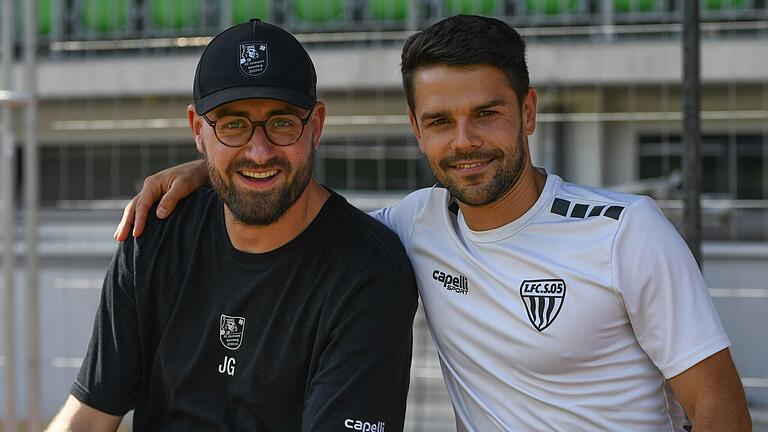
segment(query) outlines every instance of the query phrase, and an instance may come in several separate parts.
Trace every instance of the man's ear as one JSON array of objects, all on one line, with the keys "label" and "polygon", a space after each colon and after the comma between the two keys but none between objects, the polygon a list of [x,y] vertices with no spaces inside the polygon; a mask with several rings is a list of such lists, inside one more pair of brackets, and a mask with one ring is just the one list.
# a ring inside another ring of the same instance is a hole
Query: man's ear
[{"label": "man's ear", "polygon": [[529,87],[528,92],[524,98],[522,110],[523,112],[523,130],[526,135],[531,135],[534,133],[536,126],[537,104],[537,93],[533,87]]},{"label": "man's ear", "polygon": [[197,149],[201,154],[205,154],[205,150],[203,145],[202,132],[203,122],[201,118],[196,113],[194,105],[190,104],[187,108],[187,116],[189,125],[193,135]]},{"label": "man's ear", "polygon": [[414,114],[409,107],[407,111],[411,128],[414,135],[417,140],[421,153],[425,153],[424,152],[422,145],[421,133],[418,124],[418,122]]},{"label": "man's ear", "polygon": [[313,136],[313,145],[316,150],[319,146],[320,140],[322,134],[326,112],[326,104],[322,101],[317,101],[313,110],[311,119],[308,125],[311,128]]}]

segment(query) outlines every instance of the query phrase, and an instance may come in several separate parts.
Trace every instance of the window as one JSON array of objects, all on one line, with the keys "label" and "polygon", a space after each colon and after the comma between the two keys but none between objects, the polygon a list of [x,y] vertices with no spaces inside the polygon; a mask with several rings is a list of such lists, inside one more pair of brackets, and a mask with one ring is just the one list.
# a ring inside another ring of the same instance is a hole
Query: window
[{"label": "window", "polygon": [[417,188],[432,186],[435,181],[426,161],[412,137],[392,138],[349,138],[342,140],[324,140],[318,152],[316,164],[316,172],[320,181],[330,187],[339,190],[380,191],[410,191]]},{"label": "window", "polygon": [[127,199],[131,197],[137,192],[146,176],[175,164],[197,159],[199,155],[195,148],[187,143],[164,143],[160,144],[125,145],[61,145],[53,147],[48,146],[40,148],[40,197],[42,206],[55,206],[61,201],[69,201]]},{"label": "window", "polygon": [[[735,135],[706,135],[702,137],[702,182],[703,192],[711,198],[738,199],[763,199],[768,198],[766,187],[768,180],[768,137],[756,134],[737,134]],[[666,177],[677,171],[682,171],[682,145],[680,136],[671,136],[664,138],[660,136],[642,136],[640,140],[639,153],[639,171],[640,179]]]}]

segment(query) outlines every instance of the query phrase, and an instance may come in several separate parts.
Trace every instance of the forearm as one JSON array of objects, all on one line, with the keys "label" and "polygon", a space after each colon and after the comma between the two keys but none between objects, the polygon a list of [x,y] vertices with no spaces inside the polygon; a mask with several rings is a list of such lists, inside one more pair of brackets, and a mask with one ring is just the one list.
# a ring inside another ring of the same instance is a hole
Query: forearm
[{"label": "forearm", "polygon": [[693,426],[692,432],[712,432],[716,431],[739,432],[750,432],[752,429],[749,412],[745,404],[739,402],[743,401],[738,398],[735,400],[719,398],[709,398],[697,402],[691,419]]},{"label": "forearm", "polygon": [[125,241],[131,233],[136,237],[140,236],[144,229],[148,212],[156,201],[160,200],[156,212],[157,217],[163,219],[171,213],[179,201],[190,194],[196,189],[209,184],[209,178],[207,168],[203,160],[197,160],[169,168],[146,178],[139,194],[131,200],[124,210],[123,216],[113,236],[118,241]]},{"label": "forearm", "polygon": [[55,418],[53,420],[46,430],[46,432],[93,432],[97,431],[102,432],[112,432],[116,431],[119,424],[119,420],[113,427],[111,423],[107,423],[95,422],[90,419],[86,419],[81,416],[71,417],[65,417],[60,414]]},{"label": "forearm", "polygon": [[669,381],[677,397],[691,421],[695,432],[710,432],[717,431],[730,432],[751,431],[751,420],[744,391],[737,371],[727,348],[707,358]]},{"label": "forearm", "polygon": [[47,428],[45,432],[112,432],[116,431],[123,417],[114,416],[95,409],[84,404],[72,396],[69,396],[64,406]]},{"label": "forearm", "polygon": [[196,160],[180,165],[180,167],[188,167],[191,180],[191,185],[198,187],[208,185],[210,184],[210,181],[207,168],[204,160]]}]

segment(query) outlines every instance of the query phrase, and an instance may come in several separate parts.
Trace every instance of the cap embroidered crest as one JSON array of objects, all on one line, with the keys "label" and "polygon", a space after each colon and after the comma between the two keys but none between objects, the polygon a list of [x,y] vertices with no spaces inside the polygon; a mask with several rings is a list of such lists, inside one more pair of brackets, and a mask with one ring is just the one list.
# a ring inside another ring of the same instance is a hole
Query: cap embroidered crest
[{"label": "cap embroidered crest", "polygon": [[256,76],[260,75],[266,71],[268,66],[268,55],[267,44],[262,42],[246,42],[239,45],[239,65],[241,72],[248,76]]}]

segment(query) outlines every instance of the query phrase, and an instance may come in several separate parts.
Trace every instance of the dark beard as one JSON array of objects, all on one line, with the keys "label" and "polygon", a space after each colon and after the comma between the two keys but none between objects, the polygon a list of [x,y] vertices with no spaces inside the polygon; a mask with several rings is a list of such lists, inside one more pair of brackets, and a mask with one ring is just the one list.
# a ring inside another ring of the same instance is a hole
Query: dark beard
[{"label": "dark beard", "polygon": [[246,160],[235,161],[227,168],[226,179],[220,175],[210,163],[206,155],[205,160],[209,176],[213,187],[236,219],[243,224],[253,226],[268,226],[279,220],[296,201],[306,188],[310,180],[314,161],[314,147],[312,147],[307,162],[301,166],[296,167],[293,179],[274,190],[266,192],[245,191],[236,188],[231,180],[233,176],[239,175],[237,170],[248,169],[281,168],[285,174],[290,171],[290,164],[287,160],[275,157],[260,166]]},{"label": "dark beard", "polygon": [[[519,156],[513,160],[503,160],[504,154],[497,149],[478,151],[462,154],[455,153],[438,161],[438,170],[430,160],[430,167],[437,180],[460,202],[473,206],[481,206],[493,203],[499,199],[518,182],[525,167],[526,160],[525,155],[525,146],[521,129],[518,135],[518,148],[520,152]],[[437,175],[449,170],[450,166],[462,161],[476,159],[495,159],[504,162],[499,168],[492,179],[478,192],[458,185],[448,176]]]}]

